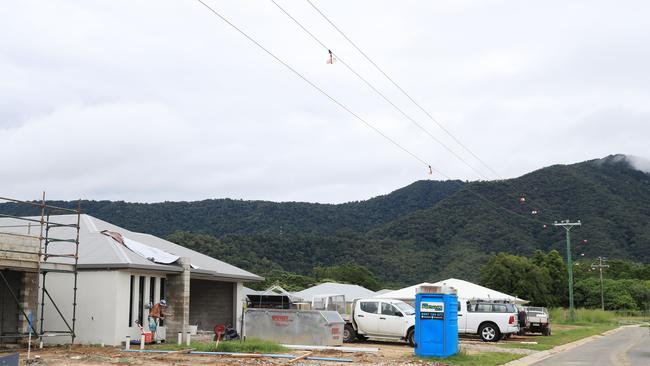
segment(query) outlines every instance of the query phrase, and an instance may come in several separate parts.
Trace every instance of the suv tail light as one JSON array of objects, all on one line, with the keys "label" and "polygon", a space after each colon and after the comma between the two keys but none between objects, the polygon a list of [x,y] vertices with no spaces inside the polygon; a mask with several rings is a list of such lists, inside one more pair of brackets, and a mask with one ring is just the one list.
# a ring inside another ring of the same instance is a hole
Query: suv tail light
[{"label": "suv tail light", "polygon": [[511,325],[515,323],[515,317],[516,316],[512,315],[509,318],[509,322],[507,323]]}]

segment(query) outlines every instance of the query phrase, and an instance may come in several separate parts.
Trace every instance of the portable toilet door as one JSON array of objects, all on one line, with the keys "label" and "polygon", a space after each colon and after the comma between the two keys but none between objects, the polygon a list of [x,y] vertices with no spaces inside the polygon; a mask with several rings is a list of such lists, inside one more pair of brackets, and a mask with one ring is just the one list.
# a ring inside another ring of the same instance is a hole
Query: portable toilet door
[{"label": "portable toilet door", "polygon": [[417,293],[416,298],[415,346],[414,351],[417,356],[432,357],[447,357],[456,354],[458,350],[458,300],[456,295],[450,294],[426,293]]}]

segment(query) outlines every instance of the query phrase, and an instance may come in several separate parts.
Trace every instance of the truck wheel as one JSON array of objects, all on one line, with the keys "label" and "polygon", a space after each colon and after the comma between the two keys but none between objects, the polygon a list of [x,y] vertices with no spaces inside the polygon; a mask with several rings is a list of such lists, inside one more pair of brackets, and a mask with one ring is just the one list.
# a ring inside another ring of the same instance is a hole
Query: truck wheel
[{"label": "truck wheel", "polygon": [[483,342],[497,342],[501,338],[501,334],[499,328],[495,324],[491,323],[486,323],[481,326],[479,330],[479,334]]},{"label": "truck wheel", "polygon": [[411,329],[407,334],[407,335],[406,339],[410,346],[413,347],[415,346],[414,337],[414,329]]},{"label": "truck wheel", "polygon": [[551,329],[550,327],[546,327],[542,329],[542,335],[545,336],[550,336],[551,334]]},{"label": "truck wheel", "polygon": [[352,342],[357,338],[357,334],[352,325],[348,324],[347,323],[344,327],[343,336],[343,341],[348,343]]}]

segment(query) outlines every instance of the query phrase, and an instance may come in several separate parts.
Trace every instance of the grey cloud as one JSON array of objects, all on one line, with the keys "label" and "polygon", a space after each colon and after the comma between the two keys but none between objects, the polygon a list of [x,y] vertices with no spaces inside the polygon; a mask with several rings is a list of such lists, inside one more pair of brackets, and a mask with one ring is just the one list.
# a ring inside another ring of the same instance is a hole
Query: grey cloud
[{"label": "grey cloud", "polygon": [[[59,2],[24,1],[7,4],[0,16],[0,151],[6,158],[0,173],[3,195],[33,198],[43,189],[53,198],[121,199],[135,201],[189,200],[213,197],[334,202],[362,199],[385,193],[419,179],[442,178],[428,175],[426,168],[326,99],[196,3],[167,0],[154,2],[111,1]],[[316,3],[354,40],[451,131],[505,177],[513,177],[547,165],[591,159],[617,153],[647,157],[649,74],[647,3],[642,1],[609,2],[595,1],[526,3],[514,1],[352,2],[339,0]],[[404,146],[453,178],[477,180],[478,176],[373,94],[340,64],[325,65],[326,53],[268,2],[210,2],[213,6],[331,94]],[[375,71],[304,2],[280,1],[328,45],[440,139],[468,160],[472,159]]]}]

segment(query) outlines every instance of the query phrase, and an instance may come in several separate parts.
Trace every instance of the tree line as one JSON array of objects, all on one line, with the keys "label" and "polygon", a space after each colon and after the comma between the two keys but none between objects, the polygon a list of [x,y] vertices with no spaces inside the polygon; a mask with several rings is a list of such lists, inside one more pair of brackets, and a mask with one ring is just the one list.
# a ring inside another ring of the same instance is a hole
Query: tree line
[{"label": "tree line", "polygon": [[[533,305],[552,307],[568,306],[568,279],[566,263],[558,251],[552,250],[548,252],[536,251],[532,257],[519,256],[507,253],[493,255],[481,269],[479,283],[484,286],[528,300]],[[606,310],[650,310],[650,265],[625,260],[615,259],[608,262],[609,268],[603,269],[603,290],[604,306]],[[598,268],[592,268],[593,259],[580,259],[573,263],[574,285],[574,302],[576,307],[601,308],[601,285]]]}]

